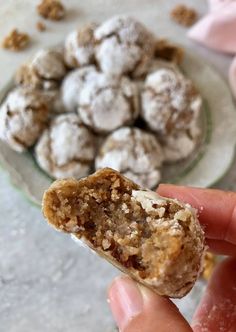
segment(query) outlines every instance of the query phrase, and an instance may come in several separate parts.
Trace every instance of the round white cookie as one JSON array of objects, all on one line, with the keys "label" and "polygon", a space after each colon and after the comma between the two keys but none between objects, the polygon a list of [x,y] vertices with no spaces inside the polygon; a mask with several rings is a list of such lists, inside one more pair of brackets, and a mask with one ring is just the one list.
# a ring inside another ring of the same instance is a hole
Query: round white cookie
[{"label": "round white cookie", "polygon": [[82,90],[81,89],[79,100],[78,111],[82,121],[94,131],[100,133],[107,133],[127,124],[132,124],[139,114],[138,95],[138,89],[136,84],[126,77],[112,77],[100,72],[98,72],[93,75],[88,76]]},{"label": "round white cookie", "polygon": [[19,69],[16,74],[16,83],[27,87],[47,90],[54,89],[59,86],[59,84],[62,79],[66,74],[66,69],[64,63],[62,54],[58,51],[44,49],[37,52],[28,63],[22,65]]},{"label": "round white cookie", "polygon": [[174,162],[179,161],[188,157],[195,151],[199,143],[199,139],[200,137],[201,131],[199,127],[196,123],[194,123],[192,128],[188,129],[188,130],[176,132],[172,134],[164,136],[160,138],[164,155],[165,162],[171,163]]},{"label": "round white cookie", "polygon": [[97,43],[96,52],[96,58],[102,70],[107,73],[119,75],[124,74],[129,74],[135,77],[141,76],[147,72],[150,61],[154,54],[155,42],[152,33],[148,31],[144,25],[131,17],[125,16],[115,16],[105,22],[95,30],[94,35]]},{"label": "round white cookie", "polygon": [[202,99],[190,80],[183,76],[183,74],[175,68],[168,67],[170,68],[160,68],[147,76],[143,88],[141,96],[142,104],[142,108],[141,115],[151,129],[161,135],[166,135],[177,131],[189,129],[192,125],[193,121],[197,120],[199,116],[202,104]]},{"label": "round white cookie", "polygon": [[89,174],[95,155],[95,141],[94,137],[90,132],[80,121],[76,114],[71,113],[57,116],[52,121],[48,129],[44,131],[36,146],[35,151],[36,159],[40,167],[53,178],[60,178],[71,177],[80,178]]},{"label": "round white cookie", "polygon": [[48,122],[48,108],[45,102],[45,100],[39,92],[19,87],[10,92],[3,103],[0,108],[0,138],[4,141],[14,150],[21,153],[34,144],[37,139]]},{"label": "round white cookie", "polygon": [[96,169],[107,167],[113,168],[145,188],[154,188],[160,180],[161,176],[160,170],[163,160],[163,154],[162,149],[155,136],[138,128],[123,127],[110,134],[100,148],[95,161],[95,165]]},{"label": "round white cookie", "polygon": [[69,112],[73,112],[77,111],[77,108],[79,103],[79,99],[80,93],[86,81],[91,79],[91,81],[94,75],[96,76],[97,71],[95,67],[93,66],[88,66],[80,68],[71,71],[68,74],[64,79],[62,83],[61,90],[61,98],[66,111]]},{"label": "round white cookie", "polygon": [[96,27],[96,23],[90,23],[90,24],[71,32],[67,37],[65,41],[64,50],[64,60],[68,67],[74,68],[79,67],[93,63],[95,58],[95,47],[94,30]]}]

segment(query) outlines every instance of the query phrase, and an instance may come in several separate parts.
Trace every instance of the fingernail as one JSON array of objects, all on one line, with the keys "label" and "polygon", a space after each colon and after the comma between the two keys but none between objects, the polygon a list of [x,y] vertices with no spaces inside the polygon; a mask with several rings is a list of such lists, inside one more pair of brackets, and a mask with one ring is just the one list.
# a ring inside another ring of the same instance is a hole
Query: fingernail
[{"label": "fingernail", "polygon": [[137,316],[142,312],[143,306],[143,300],[142,295],[139,288],[135,282],[130,278],[125,276],[121,276],[116,278],[113,282],[109,290],[109,294],[110,306],[115,320],[117,324],[121,330],[125,328],[133,318]]}]

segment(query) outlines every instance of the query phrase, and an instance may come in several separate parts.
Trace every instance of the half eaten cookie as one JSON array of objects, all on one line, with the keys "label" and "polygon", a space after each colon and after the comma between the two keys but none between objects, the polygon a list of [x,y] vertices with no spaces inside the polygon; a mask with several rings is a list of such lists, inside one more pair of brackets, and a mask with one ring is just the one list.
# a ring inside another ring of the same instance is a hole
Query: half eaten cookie
[{"label": "half eaten cookie", "polygon": [[157,193],[140,188],[139,186],[112,169],[105,168],[81,180],[69,179],[55,181],[43,196],[43,212],[49,223],[57,229],[71,234],[80,239],[94,251],[137,281],[152,289],[158,294],[170,297],[181,298],[191,290],[199,274],[204,250],[204,234],[197,218],[196,212],[191,206],[172,199],[161,197]]}]

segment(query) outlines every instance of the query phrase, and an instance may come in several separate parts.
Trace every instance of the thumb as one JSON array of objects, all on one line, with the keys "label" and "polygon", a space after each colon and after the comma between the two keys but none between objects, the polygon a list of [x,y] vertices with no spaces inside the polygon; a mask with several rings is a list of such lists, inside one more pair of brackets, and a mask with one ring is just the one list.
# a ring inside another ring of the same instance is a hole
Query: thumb
[{"label": "thumb", "polygon": [[128,277],[126,276],[122,276],[115,278],[108,292],[108,300],[115,320],[121,332],[180,332],[192,332],[192,330],[187,322],[180,313],[175,305],[167,298],[161,297],[145,287],[138,284]]}]

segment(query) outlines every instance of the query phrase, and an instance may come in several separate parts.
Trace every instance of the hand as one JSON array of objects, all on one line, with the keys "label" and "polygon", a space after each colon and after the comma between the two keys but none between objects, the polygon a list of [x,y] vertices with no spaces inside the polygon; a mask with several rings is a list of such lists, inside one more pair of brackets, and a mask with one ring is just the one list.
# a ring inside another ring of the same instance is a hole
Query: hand
[{"label": "hand", "polygon": [[211,251],[221,254],[231,256],[218,265],[209,281],[206,291],[194,315],[191,327],[180,313],[175,305],[168,299],[157,295],[146,288],[138,284],[128,277],[124,276],[117,277],[113,282],[108,292],[108,297],[113,315],[121,332],[222,332],[236,332],[236,193],[219,191],[220,190],[188,188],[169,185],[160,185],[158,189],[158,193],[163,196],[177,198],[193,206],[198,209],[200,221],[205,231],[208,245]]}]

